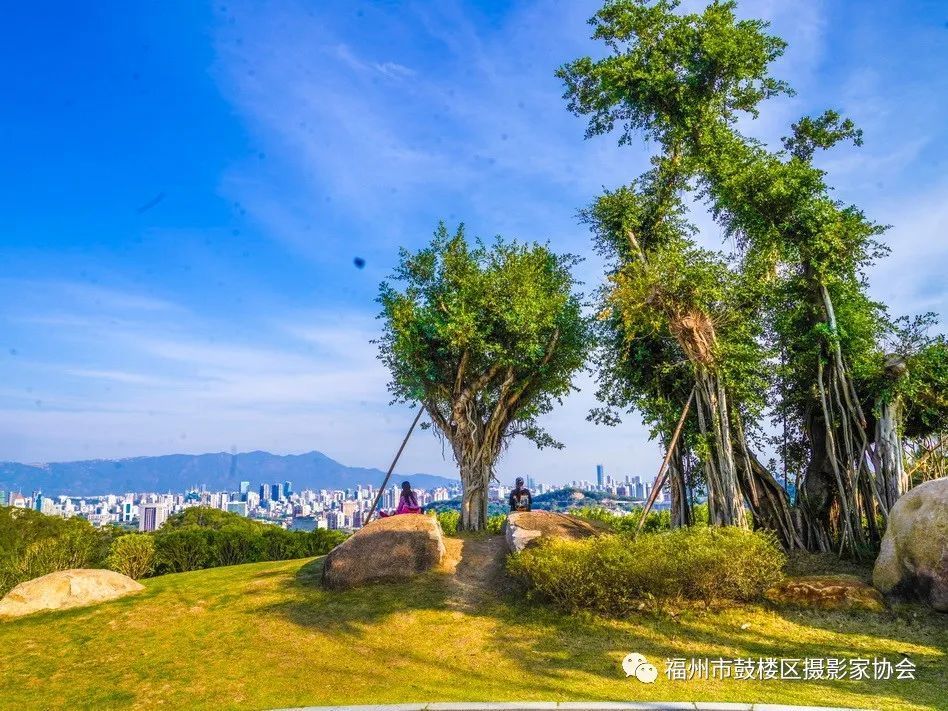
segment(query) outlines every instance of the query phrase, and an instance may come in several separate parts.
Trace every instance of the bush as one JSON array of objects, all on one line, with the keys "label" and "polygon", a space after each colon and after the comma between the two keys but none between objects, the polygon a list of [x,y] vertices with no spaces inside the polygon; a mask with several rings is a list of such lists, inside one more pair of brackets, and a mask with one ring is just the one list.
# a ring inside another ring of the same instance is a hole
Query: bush
[{"label": "bush", "polygon": [[[643,511],[642,507],[633,508],[628,514],[622,515],[601,507],[585,507],[572,510],[568,513],[584,519],[598,522],[607,526],[609,530],[615,533],[635,534]],[[670,529],[670,511],[664,510],[662,511],[650,511],[643,527],[643,532],[654,532]]]},{"label": "bush", "polygon": [[227,512],[206,513],[213,510],[196,508],[181,513],[196,512],[187,516],[179,515],[171,529],[164,527],[153,535],[156,548],[156,570],[160,574],[255,562],[284,560],[324,555],[348,537],[344,532],[319,529],[310,532],[286,530],[280,527],[249,520]]},{"label": "bush", "polygon": [[315,529],[309,534],[310,540],[310,551],[308,555],[318,556],[319,555],[325,555],[348,538],[348,534],[342,531],[323,529]]},{"label": "bush", "polygon": [[209,566],[214,567],[234,565],[269,559],[261,554],[264,548],[262,532],[237,528],[225,528],[208,532],[208,544],[210,549],[208,555]]},{"label": "bush", "polygon": [[460,512],[456,510],[441,510],[436,512],[436,517],[441,527],[444,534],[449,536],[453,536],[457,535],[461,517]]},{"label": "bush", "polygon": [[176,530],[162,531],[154,535],[156,551],[156,570],[160,574],[192,571],[208,567],[212,564],[211,549],[209,543],[209,531],[198,528],[186,528]]},{"label": "bush", "polygon": [[[435,515],[445,535],[452,536],[457,535],[461,518],[460,512],[452,509],[438,510]],[[486,532],[490,534],[498,534],[503,532],[503,528],[506,520],[507,514],[503,513],[496,513],[488,516],[486,523]]]},{"label": "bush", "polygon": [[506,521],[507,515],[506,513],[491,514],[487,517],[486,526],[486,532],[490,534],[499,534],[503,532]]},{"label": "bush", "polygon": [[627,613],[646,600],[661,607],[667,602],[689,600],[710,604],[721,600],[749,601],[759,598],[765,590],[780,579],[785,557],[772,535],[735,528],[692,527],[642,535],[634,539],[616,534],[575,541],[547,539],[511,557],[507,565],[511,573],[525,583],[532,593],[568,610],[588,609],[612,615]]},{"label": "bush", "polygon": [[107,562],[109,568],[136,580],[149,575],[154,569],[156,550],[154,538],[146,534],[129,534],[113,540]]},{"label": "bush", "polygon": [[65,519],[55,516],[49,516],[33,510],[8,507],[0,507],[0,596],[4,595],[11,589],[21,582],[61,570],[82,567],[102,567],[112,531],[97,531],[88,521],[78,518]]}]

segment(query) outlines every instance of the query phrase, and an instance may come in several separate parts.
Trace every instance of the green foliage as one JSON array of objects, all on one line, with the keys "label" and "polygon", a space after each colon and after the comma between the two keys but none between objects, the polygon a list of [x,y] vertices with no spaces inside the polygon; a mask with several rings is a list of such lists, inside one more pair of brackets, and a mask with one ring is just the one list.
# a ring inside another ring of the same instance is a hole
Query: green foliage
[{"label": "green foliage", "polygon": [[592,37],[605,43],[608,56],[597,61],[586,56],[565,65],[556,74],[565,83],[569,109],[576,114],[589,116],[587,137],[611,132],[619,124],[620,143],[630,143],[634,131],[640,130],[665,143],[700,126],[700,122],[733,122],[742,111],[756,115],[758,102],[790,90],[786,84],[769,76],[768,65],[783,53],[785,41],[764,33],[768,23],[757,20],[737,20],[734,11],[737,4],[731,0],[710,3],[702,14],[675,14],[678,0],[609,0],[589,22],[594,29]]},{"label": "green foliage", "polygon": [[727,600],[748,601],[758,599],[766,589],[779,580],[786,560],[776,540],[771,536],[734,527],[695,527],[642,535],[634,539],[620,535],[608,535],[581,540],[547,539],[511,557],[507,565],[511,573],[526,584],[531,594],[570,611],[585,609],[612,615],[626,615],[643,602],[659,606],[684,600],[699,601],[705,604]]},{"label": "green foliage", "polygon": [[156,555],[156,570],[160,574],[192,571],[212,566],[209,531],[193,527],[158,532],[154,535]]},{"label": "green foliage", "polygon": [[825,150],[845,139],[851,139],[857,146],[862,145],[862,131],[856,128],[852,120],[848,119],[843,120],[838,112],[827,110],[823,115],[815,119],[804,117],[797,123],[792,125],[793,137],[784,137],[783,142],[784,146],[794,158],[808,162],[814,155],[817,148]]},{"label": "green foliage", "polygon": [[903,412],[903,428],[905,437],[911,439],[927,438],[948,429],[948,340],[942,335],[931,336],[928,332],[937,322],[936,314],[930,313],[910,319],[905,317],[894,320],[887,345],[889,353],[880,356],[867,387],[872,391],[877,402],[899,399]]},{"label": "green foliage", "polygon": [[[587,506],[569,510],[571,515],[605,524],[611,532],[621,534],[636,535],[643,510],[642,506],[633,507],[628,514],[619,514],[602,507],[591,507]],[[652,509],[648,514],[642,529],[643,533],[651,533],[671,530],[671,513],[669,509],[656,510]],[[707,503],[692,505],[695,526],[707,526],[709,517]]]},{"label": "green foliage", "polygon": [[[457,509],[445,509],[438,510],[435,514],[444,534],[450,536],[458,535],[461,518],[460,513]],[[506,520],[506,513],[494,513],[487,516],[485,531],[490,534],[499,534],[503,532],[503,528]]]},{"label": "green foliage", "polygon": [[[596,521],[605,525],[613,532],[622,534],[635,535],[637,531],[642,516],[643,508],[639,506],[632,509],[628,514],[622,515],[601,507],[584,507],[570,510],[570,514],[587,520]],[[655,532],[671,529],[670,511],[666,509],[657,511],[652,509],[646,517],[642,532]]]},{"label": "green foliage", "polygon": [[60,570],[79,567],[99,567],[103,565],[112,534],[111,530],[98,531],[85,519],[49,516],[33,510],[8,507],[0,507],[0,597],[21,582]]},{"label": "green foliage", "polygon": [[453,536],[457,535],[461,518],[460,511],[455,509],[447,509],[443,510],[438,510],[435,514],[444,534],[449,536]]},{"label": "green foliage", "polygon": [[392,374],[390,389],[398,400],[424,402],[440,430],[451,439],[458,425],[450,415],[462,392],[470,393],[475,421],[498,428],[499,440],[519,433],[541,446],[557,444],[538,426],[536,418],[551,409],[555,401],[570,392],[572,375],[582,366],[587,348],[587,327],[570,270],[579,260],[571,255],[556,255],[543,245],[503,241],[499,236],[490,246],[478,241],[470,247],[462,226],[451,236],[442,222],[429,246],[414,254],[404,250],[393,279],[403,290],[383,281],[379,296],[384,324],[379,355]]},{"label": "green foliage", "polygon": [[253,521],[232,513],[201,507],[194,507],[171,516],[163,527],[154,534],[156,557],[156,569],[159,574],[262,561],[294,559],[325,554],[348,537],[343,532],[318,529],[308,532],[286,530],[280,527]]},{"label": "green foliage", "polygon": [[250,519],[235,513],[205,506],[193,506],[185,509],[168,517],[160,530],[165,531],[193,527],[212,530],[217,530],[236,527],[249,530],[261,530],[269,525]]},{"label": "green foliage", "polygon": [[132,534],[118,537],[112,544],[106,563],[109,568],[137,580],[150,574],[154,568],[156,551],[154,537],[147,534]]},{"label": "green foliage", "polygon": [[489,534],[499,534],[503,532],[508,514],[502,513],[499,514],[495,514],[488,516],[487,520],[486,531]]}]

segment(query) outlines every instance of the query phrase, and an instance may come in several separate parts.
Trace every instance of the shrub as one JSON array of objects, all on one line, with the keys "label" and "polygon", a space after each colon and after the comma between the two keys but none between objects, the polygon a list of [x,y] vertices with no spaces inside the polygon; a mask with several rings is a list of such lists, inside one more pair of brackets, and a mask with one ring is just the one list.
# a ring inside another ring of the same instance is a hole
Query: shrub
[{"label": "shrub", "polygon": [[197,528],[184,528],[179,530],[162,531],[154,535],[156,552],[156,569],[159,574],[191,571],[209,567],[212,557],[208,531]]},{"label": "shrub", "polygon": [[496,513],[488,516],[486,523],[486,532],[490,534],[499,534],[503,532],[507,517],[507,513]]},{"label": "shrub", "polygon": [[456,510],[441,510],[436,512],[436,517],[441,527],[444,534],[449,536],[453,536],[457,535],[461,517],[460,512]]},{"label": "shrub", "polygon": [[348,534],[342,531],[323,529],[315,529],[309,534],[310,542],[310,550],[308,555],[325,555],[348,538]]},{"label": "shrub", "polygon": [[98,567],[103,565],[107,546],[103,546],[104,536],[111,536],[110,532],[98,532],[88,521],[78,518],[65,519],[55,516],[49,516],[33,510],[8,507],[0,507],[0,597],[21,582],[61,570],[80,567]]},{"label": "shrub", "polygon": [[129,534],[118,538],[113,541],[107,561],[108,567],[133,579],[138,579],[149,575],[154,569],[156,550],[154,538],[146,534]]},{"label": "shrub", "polygon": [[660,607],[671,601],[694,600],[709,604],[720,599],[745,601],[759,598],[767,588],[780,579],[785,557],[772,535],[735,528],[692,527],[642,535],[634,539],[616,534],[575,541],[548,539],[511,557],[508,563],[510,572],[526,584],[532,594],[546,599],[567,610],[588,609],[608,614],[625,614],[643,601],[652,601]]},{"label": "shrub", "polygon": [[[460,512],[452,509],[445,509],[436,512],[436,516],[444,534],[450,536],[454,536],[458,534],[458,530],[461,518]],[[503,532],[503,528],[507,517],[507,513],[495,513],[487,516],[485,531],[490,534],[498,534]]]},{"label": "shrub", "polygon": [[224,529],[207,531],[209,548],[208,565],[213,567],[242,564],[266,559],[261,553],[263,546],[263,537],[262,532],[237,528],[222,528]]}]

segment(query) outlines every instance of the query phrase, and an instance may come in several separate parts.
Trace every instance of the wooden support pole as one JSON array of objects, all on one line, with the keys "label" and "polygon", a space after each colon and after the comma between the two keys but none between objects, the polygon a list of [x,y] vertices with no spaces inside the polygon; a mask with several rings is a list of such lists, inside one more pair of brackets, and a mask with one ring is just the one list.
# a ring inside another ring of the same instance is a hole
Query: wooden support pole
[{"label": "wooden support pole", "polygon": [[388,470],[380,488],[373,502],[368,514],[363,522],[363,526],[367,525],[371,520],[387,484],[400,457],[408,441],[424,410],[424,406],[420,406],[418,411],[393,460]]},{"label": "wooden support pole", "polygon": [[654,482],[652,489],[643,509],[636,533],[641,532],[647,515],[655,501],[664,483],[667,472],[667,467],[680,435],[695,394],[696,385],[694,385],[675,429],[673,435],[662,463]]}]

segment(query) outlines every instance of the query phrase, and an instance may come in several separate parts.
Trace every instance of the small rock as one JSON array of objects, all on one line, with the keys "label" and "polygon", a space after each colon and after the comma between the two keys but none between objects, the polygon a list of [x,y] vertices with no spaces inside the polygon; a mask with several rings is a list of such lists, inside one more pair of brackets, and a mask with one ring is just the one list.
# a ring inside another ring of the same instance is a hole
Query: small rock
[{"label": "small rock", "polygon": [[766,591],[765,598],[773,604],[832,610],[846,610],[855,609],[880,612],[885,609],[883,598],[873,587],[853,576],[845,575],[829,575],[825,576],[810,576],[787,579]]},{"label": "small rock", "polygon": [[53,573],[18,584],[0,601],[0,616],[17,617],[40,611],[72,608],[119,598],[143,590],[143,586],[131,578],[111,570],[97,569],[70,569]]}]

